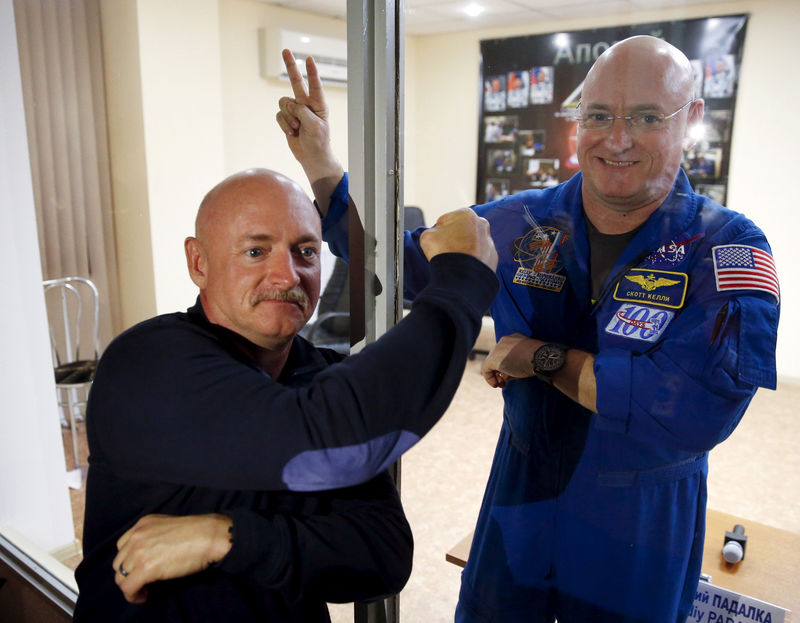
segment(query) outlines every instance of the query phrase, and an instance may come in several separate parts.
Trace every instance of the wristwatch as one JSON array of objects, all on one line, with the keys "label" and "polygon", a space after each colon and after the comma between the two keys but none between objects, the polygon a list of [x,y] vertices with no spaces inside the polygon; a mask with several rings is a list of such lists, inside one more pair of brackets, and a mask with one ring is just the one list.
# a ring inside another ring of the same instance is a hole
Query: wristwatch
[{"label": "wristwatch", "polygon": [[554,373],[562,368],[566,362],[566,355],[568,348],[564,345],[557,343],[545,343],[535,351],[532,361],[534,374],[537,378],[552,386],[552,377]]}]

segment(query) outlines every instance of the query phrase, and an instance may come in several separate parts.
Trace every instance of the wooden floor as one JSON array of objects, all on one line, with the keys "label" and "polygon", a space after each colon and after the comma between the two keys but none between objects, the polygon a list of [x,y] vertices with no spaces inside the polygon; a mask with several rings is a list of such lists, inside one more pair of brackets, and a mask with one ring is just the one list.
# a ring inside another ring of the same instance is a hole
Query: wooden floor
[{"label": "wooden floor", "polygon": [[[441,422],[403,458],[401,487],[404,506],[415,537],[415,557],[412,575],[400,598],[400,619],[406,622],[451,623],[458,595],[460,568],[445,561],[445,553],[473,529],[501,422],[502,400],[499,391],[489,388],[479,375],[479,357],[467,365],[462,383],[453,402]],[[800,534],[800,428],[795,410],[800,403],[800,383],[781,382],[777,391],[759,390],[741,424],[728,439],[710,454],[709,508]],[[81,538],[84,489],[71,491],[76,538]],[[332,623],[353,622],[352,605],[331,606]],[[79,459],[86,466],[86,446],[83,423],[79,423]],[[67,466],[72,465],[72,444],[69,430],[63,432]],[[74,568],[81,558],[76,557],[64,562]]]}]

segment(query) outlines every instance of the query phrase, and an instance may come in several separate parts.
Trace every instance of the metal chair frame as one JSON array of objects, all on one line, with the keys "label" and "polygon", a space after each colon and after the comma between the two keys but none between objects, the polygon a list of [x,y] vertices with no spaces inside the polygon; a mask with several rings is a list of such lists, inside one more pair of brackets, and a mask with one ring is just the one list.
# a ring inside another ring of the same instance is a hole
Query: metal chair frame
[{"label": "metal chair frame", "polygon": [[[85,415],[86,401],[80,397],[79,390],[87,391],[92,382],[94,369],[100,352],[99,329],[99,293],[97,287],[90,279],[74,276],[55,279],[45,280],[43,284],[46,300],[48,292],[58,289],[60,318],[56,318],[49,314],[49,330],[59,408],[66,412],[72,437],[74,457],[74,469],[79,469],[76,421]],[[86,287],[91,294],[92,332],[93,359],[80,360],[82,338],[82,326],[84,310],[84,297],[80,291]],[[56,328],[60,329],[59,336],[63,336],[63,342],[57,341]]]}]

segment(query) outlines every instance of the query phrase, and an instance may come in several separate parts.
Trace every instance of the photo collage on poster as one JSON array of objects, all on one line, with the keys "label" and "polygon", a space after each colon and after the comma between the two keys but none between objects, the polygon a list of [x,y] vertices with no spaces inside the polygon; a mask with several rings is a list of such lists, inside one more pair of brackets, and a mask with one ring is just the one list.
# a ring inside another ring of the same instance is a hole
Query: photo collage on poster
[{"label": "photo collage on poster", "polygon": [[477,202],[482,203],[527,190],[546,188],[568,179],[578,171],[576,110],[586,73],[597,55],[616,41],[638,34],[656,34],[682,50],[691,61],[695,76],[695,93],[705,101],[704,119],[691,147],[685,151],[682,166],[696,191],[724,204],[726,198],[731,136],[734,118],[737,86],[747,20],[747,15],[728,16],[614,27],[572,32],[523,36],[481,41],[481,82],[483,86],[479,133]]},{"label": "photo collage on poster", "polygon": [[554,95],[554,68],[550,66],[535,66],[528,69],[489,77],[484,82],[484,111],[498,114],[484,117],[483,141],[486,146],[486,173],[485,196],[487,201],[498,199],[523,189],[511,187],[512,179],[522,176],[525,188],[552,186],[558,183],[559,159],[544,158],[547,133],[546,128],[520,128],[520,115],[514,111],[542,104],[552,104]]},{"label": "photo collage on poster", "polygon": [[727,188],[725,183],[720,181],[724,164],[727,170],[727,163],[724,158],[725,146],[730,144],[733,112],[730,108],[726,108],[726,102],[733,96],[737,80],[735,56],[731,54],[722,54],[702,61],[695,59],[691,60],[694,71],[695,83],[695,92],[705,101],[705,112],[702,125],[691,149],[685,150],[682,165],[696,192],[704,195],[721,204],[725,204]]}]

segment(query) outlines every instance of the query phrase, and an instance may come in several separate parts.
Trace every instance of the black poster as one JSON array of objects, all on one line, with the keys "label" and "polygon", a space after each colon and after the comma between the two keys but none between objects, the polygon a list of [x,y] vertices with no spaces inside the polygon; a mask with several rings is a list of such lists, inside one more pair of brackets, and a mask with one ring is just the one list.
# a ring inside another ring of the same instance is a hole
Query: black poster
[{"label": "black poster", "polygon": [[576,150],[577,123],[573,118],[585,76],[595,59],[615,42],[637,34],[656,35],[682,50],[691,61],[695,72],[696,94],[705,100],[704,133],[684,155],[683,165],[695,190],[721,203],[725,202],[736,97],[747,19],[747,15],[735,15],[486,40],[481,41],[480,79],[482,86],[479,133],[477,202],[482,203],[528,189],[554,185],[571,177],[578,169]]}]

